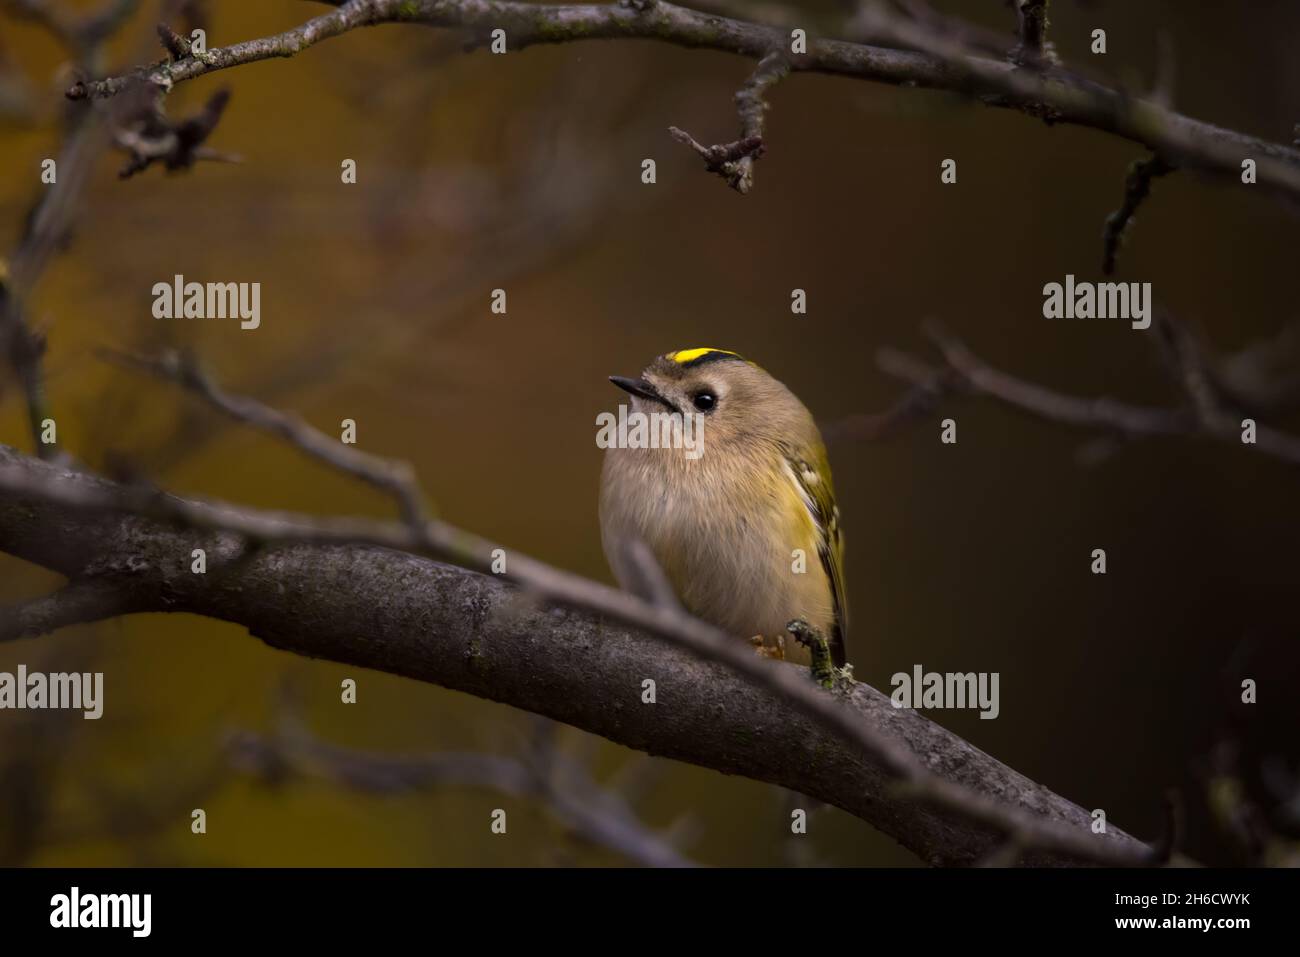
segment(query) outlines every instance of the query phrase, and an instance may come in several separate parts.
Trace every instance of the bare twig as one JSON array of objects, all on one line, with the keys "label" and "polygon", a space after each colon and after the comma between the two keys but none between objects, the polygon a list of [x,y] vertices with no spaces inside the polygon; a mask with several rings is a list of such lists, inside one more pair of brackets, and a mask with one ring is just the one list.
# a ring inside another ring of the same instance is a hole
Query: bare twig
[{"label": "bare twig", "polygon": [[46,0],[0,0],[0,10],[18,18],[26,19],[42,27],[57,40],[79,61],[87,63],[98,59],[100,48],[138,9],[140,0],[107,0],[99,11],[81,15],[72,14],[62,3]]},{"label": "bare twig", "polygon": [[70,120],[69,129],[56,160],[58,175],[55,184],[43,185],[27,216],[21,237],[0,279],[0,347],[5,361],[21,384],[28,414],[29,427],[37,454],[44,458],[54,458],[59,452],[57,442],[43,442],[46,421],[54,419],[46,398],[43,365],[46,343],[44,335],[32,326],[26,315],[26,303],[32,289],[52,259],[65,248],[96,158],[107,142],[107,124],[96,110],[79,109]]},{"label": "bare twig", "polygon": [[684,131],[676,127],[670,127],[669,131],[677,140],[691,147],[704,159],[707,169],[723,177],[732,188],[743,194],[749,191],[753,184],[753,164],[765,151],[765,131],[766,115],[769,105],[765,99],[766,92],[790,72],[789,62],[783,53],[775,51],[762,58],[757,67],[735,97],[741,122],[740,138],[730,143],[705,147]]},{"label": "bare twig", "polygon": [[[1256,422],[1254,445],[1243,443],[1235,399],[1244,396],[1256,398],[1258,407],[1273,412],[1300,400],[1300,384],[1292,371],[1288,377],[1272,376],[1267,390],[1237,390],[1237,380],[1254,378],[1257,369],[1270,364],[1280,351],[1289,356],[1299,347],[1300,331],[1290,332],[1211,365],[1207,357],[1192,352],[1184,333],[1179,333],[1179,345],[1169,347],[1180,387],[1191,401],[1189,406],[1149,406],[1100,397],[1071,396],[998,370],[978,357],[939,324],[925,323],[924,332],[940,351],[945,364],[937,369],[894,350],[881,350],[877,360],[881,370],[909,382],[912,386],[887,412],[851,416],[822,426],[828,442],[858,439],[871,441],[885,437],[904,424],[930,414],[944,396],[955,394],[982,394],[1049,422],[1095,431],[1123,439],[1166,436],[1202,437],[1257,451],[1288,462],[1300,463],[1300,438]],[[1157,326],[1165,337],[1177,334],[1164,331],[1172,320],[1165,315]]]},{"label": "bare twig", "polygon": [[420,536],[428,517],[422,494],[409,464],[380,458],[355,448],[314,428],[299,418],[246,398],[227,394],[203,371],[193,357],[174,351],[166,352],[155,358],[143,357],[105,350],[102,354],[120,364],[181,385],[230,418],[283,439],[309,456],[369,484],[393,497],[398,503],[402,517],[416,534]]},{"label": "bare twig", "polygon": [[[746,137],[729,143],[706,146],[695,139],[687,132],[675,126],[670,126],[668,130],[675,140],[689,147],[703,159],[707,170],[723,177],[731,187],[742,193],[747,192],[752,185],[752,161],[762,155],[764,144],[761,137]],[[742,173],[742,163],[746,164]]]},{"label": "bare twig", "polygon": [[634,574],[635,580],[627,586],[627,590],[653,604],[683,610],[680,602],[667,575],[646,543],[638,538],[629,538],[623,546],[628,569]]},{"label": "bare twig", "polygon": [[965,346],[936,323],[926,325],[927,334],[940,350],[949,366],[961,374],[967,387],[1047,420],[1076,427],[1109,431],[1128,438],[1143,436],[1198,435],[1247,449],[1255,449],[1292,463],[1300,463],[1300,438],[1263,426],[1257,426],[1255,446],[1242,444],[1239,423],[1220,414],[1214,416],[1197,409],[1141,406],[1104,398],[1090,399],[1069,396],[998,371],[973,355]]},{"label": "bare twig", "polygon": [[695,865],[666,836],[647,827],[624,798],[597,783],[584,765],[555,754],[543,754],[535,747],[517,757],[470,752],[448,752],[414,755],[380,754],[328,744],[308,732],[298,721],[285,721],[273,737],[243,731],[232,736],[227,745],[234,763],[243,769],[277,780],[287,773],[321,777],[352,790],[375,794],[425,793],[448,787],[475,788],[538,801],[573,835],[593,845],[613,851],[635,863],[653,867],[689,867]]},{"label": "bare twig", "polygon": [[1218,357],[1212,364],[1213,380],[1218,391],[1230,405],[1253,415],[1289,412],[1300,406],[1300,323],[1293,322],[1281,328],[1275,335],[1249,343],[1234,353]]},{"label": "bare twig", "polygon": [[160,41],[165,49],[171,56],[173,60],[178,60],[192,55],[192,47],[190,41],[177,33],[165,23],[160,22],[156,28]]},{"label": "bare twig", "polygon": [[1153,340],[1162,350],[1175,379],[1175,383],[1187,399],[1201,427],[1207,432],[1236,433],[1239,420],[1231,417],[1222,400],[1211,370],[1209,356],[1191,329],[1164,310],[1157,309],[1153,326]]},{"label": "bare twig", "polygon": [[1046,37],[1048,22],[1048,0],[1014,0],[1018,19],[1017,28],[1019,44],[1014,54],[1015,61],[1022,64],[1032,64],[1055,59]]},{"label": "bare twig", "polygon": [[884,412],[855,414],[821,425],[821,432],[827,445],[850,441],[878,441],[892,435],[905,426],[932,413],[944,396],[960,384],[960,376],[948,368],[934,369],[894,349],[882,348],[876,355],[877,364],[883,371],[912,383],[912,387]]},{"label": "bare twig", "polygon": [[1174,168],[1157,155],[1147,159],[1134,161],[1128,171],[1122,205],[1106,219],[1103,235],[1103,271],[1107,276],[1114,273],[1119,248],[1130,224],[1139,207],[1149,194],[1152,180],[1172,172]]},{"label": "bare twig", "polygon": [[[96,159],[108,141],[107,124],[101,112],[83,108],[72,111],[56,163],[58,176],[54,184],[43,185],[29,212],[18,244],[6,266],[0,261],[0,363],[9,367],[21,385],[34,447],[39,456],[53,460],[60,454],[57,441],[44,442],[45,423],[54,419],[46,397],[43,361],[46,344],[44,335],[33,327],[26,315],[26,301],[46,266],[68,243],[73,222]],[[39,23],[69,48],[80,71],[101,70],[104,45],[133,14],[140,0],[108,0],[100,11],[79,17],[46,0],[1,0],[0,9]]]},{"label": "bare twig", "polygon": [[155,88],[146,84],[139,84],[141,103],[133,115],[123,117],[114,130],[114,144],[129,155],[128,161],[119,172],[119,178],[126,179],[159,162],[169,171],[186,170],[201,160],[240,162],[238,155],[220,153],[203,145],[215,129],[230,99],[230,91],[224,88],[214,93],[198,113],[178,122],[172,122],[164,113],[160,95]]},{"label": "bare twig", "polygon": [[[970,55],[959,39],[934,34],[923,25],[870,4],[855,28],[895,49],[839,40],[810,39],[806,53],[788,55],[790,70],[848,75],[877,82],[970,92],[992,105],[1020,110],[1052,121],[1092,127],[1142,144],[1180,166],[1195,166],[1225,178],[1238,176],[1243,156],[1256,159],[1259,184],[1300,198],[1300,151],[1189,118],[1115,88],[1053,69],[1050,73],[999,60]],[[67,93],[72,98],[113,96],[138,78],[166,88],[211,72],[271,58],[292,56],[317,43],[365,25],[383,22],[414,22],[478,32],[504,28],[512,51],[536,44],[607,38],[648,38],[679,45],[724,50],[759,60],[788,46],[789,38],[783,29],[701,13],[658,0],[651,4],[563,5],[510,2],[481,3],[476,0],[352,0],[285,33],[211,50],[203,56],[142,66],[129,73],[75,84]]]},{"label": "bare twig", "polygon": [[1222,130],[1211,131],[1207,125],[1105,84],[1052,67],[1038,71],[970,55],[957,37],[931,32],[912,21],[890,16],[879,3],[867,2],[853,24],[855,35],[874,42],[913,48],[944,67],[946,79],[941,84],[919,83],[969,93],[988,105],[1014,108],[1050,122],[1089,126],[1138,142],[1177,165],[1197,167],[1225,178],[1238,176],[1242,157],[1267,154],[1271,172],[1279,175],[1278,188],[1293,197],[1300,196],[1300,152],[1278,144],[1255,143],[1247,148],[1237,134]]}]

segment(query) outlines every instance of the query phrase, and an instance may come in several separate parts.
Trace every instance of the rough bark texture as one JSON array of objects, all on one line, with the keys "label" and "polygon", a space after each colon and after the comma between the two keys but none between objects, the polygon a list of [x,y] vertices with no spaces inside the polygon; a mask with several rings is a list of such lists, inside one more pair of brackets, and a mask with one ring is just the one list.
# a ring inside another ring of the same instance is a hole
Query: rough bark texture
[{"label": "rough bark texture", "polygon": [[[440,685],[548,716],[639,750],[790,788],[842,808],[875,826],[932,864],[969,864],[993,852],[1003,839],[970,823],[947,818],[891,791],[888,773],[836,736],[805,718],[782,699],[755,687],[723,666],[702,662],[647,635],[574,610],[529,608],[515,589],[492,577],[393,551],[359,547],[283,546],[248,552],[235,537],[174,528],[144,518],[72,509],[39,501],[0,498],[0,550],[61,572],[74,580],[114,584],[129,610],[187,612],[238,623],[272,646],[297,654],[352,664]],[[893,732],[937,775],[1086,833],[1091,819],[1084,810],[1011,769],[915,712],[894,709],[887,696],[861,683],[844,700],[864,720]],[[0,464],[52,475],[64,471],[0,446]],[[207,551],[207,575],[190,573],[191,551],[198,546]],[[642,704],[642,682],[646,677],[656,681],[657,704]],[[1113,827],[1105,839],[1136,848],[1135,839]],[[1030,854],[1028,863],[1065,863],[1048,854]]]}]

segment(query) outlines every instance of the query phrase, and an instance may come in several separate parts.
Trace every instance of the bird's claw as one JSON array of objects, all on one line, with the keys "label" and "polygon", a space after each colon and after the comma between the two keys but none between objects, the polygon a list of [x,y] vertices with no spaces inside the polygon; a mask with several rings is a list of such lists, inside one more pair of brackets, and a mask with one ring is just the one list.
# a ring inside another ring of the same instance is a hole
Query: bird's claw
[{"label": "bird's claw", "polygon": [[777,636],[772,638],[762,635],[757,635],[750,638],[750,643],[754,645],[756,653],[763,657],[778,660],[785,660],[785,636]]},{"label": "bird's claw", "polygon": [[820,685],[830,689],[834,683],[836,672],[831,655],[828,642],[821,632],[803,619],[794,619],[787,624],[787,630],[798,643],[809,649],[811,660],[810,669],[814,680]]}]

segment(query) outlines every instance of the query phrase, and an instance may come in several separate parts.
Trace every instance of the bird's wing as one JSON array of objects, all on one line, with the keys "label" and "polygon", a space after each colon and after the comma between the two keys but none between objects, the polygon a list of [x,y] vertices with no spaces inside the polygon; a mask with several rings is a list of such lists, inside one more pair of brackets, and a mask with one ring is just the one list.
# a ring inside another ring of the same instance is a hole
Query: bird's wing
[{"label": "bird's wing", "polygon": [[831,480],[829,466],[824,449],[819,448],[807,456],[786,452],[786,463],[804,503],[813,518],[817,536],[818,554],[831,585],[835,617],[833,633],[826,636],[834,664],[842,668],[846,659],[845,639],[848,623],[847,605],[843,571],[843,538],[840,528],[840,518]]}]

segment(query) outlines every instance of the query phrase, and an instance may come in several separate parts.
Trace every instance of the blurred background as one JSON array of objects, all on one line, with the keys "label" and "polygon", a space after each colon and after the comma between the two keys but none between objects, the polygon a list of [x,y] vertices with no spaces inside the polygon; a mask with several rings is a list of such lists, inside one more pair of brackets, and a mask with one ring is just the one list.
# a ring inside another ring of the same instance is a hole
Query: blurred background
[{"label": "blurred background", "polygon": [[[95,467],[123,461],[176,492],[331,514],[388,515],[386,501],[277,443],[215,417],[179,391],[102,362],[96,349],[193,348],[226,387],[299,414],[329,433],[352,417],[361,449],[412,461],[431,499],[449,520],[564,568],[610,582],[598,539],[595,416],[620,400],[607,375],[633,375],[658,353],[706,344],[744,353],[788,384],[824,423],[888,408],[907,387],[877,369],[876,350],[893,346],[933,360],[920,323],[937,318],[990,364],[1067,393],[1173,404],[1183,401],[1147,338],[1120,322],[1050,322],[1040,315],[1044,282],[1100,278],[1102,221],[1119,203],[1135,144],[934,93],[798,74],[773,89],[765,154],[749,196],[737,195],[665,132],[676,124],[708,144],[736,138],[733,95],[753,67],[740,57],[635,41],[577,43],[494,57],[446,31],[385,25],[353,32],[290,59],[254,64],[182,84],[168,100],[169,116],[189,116],[222,86],[233,96],[208,145],[244,160],[116,178],[124,157],[106,152],[96,161],[70,245],[33,288],[27,315],[46,329],[48,392],[63,448]],[[883,441],[836,440],[830,452],[848,540],[849,654],[858,678],[886,690],[895,671],[999,671],[1000,718],[941,711],[930,716],[1016,769],[1143,838],[1161,832],[1165,791],[1177,788],[1187,810],[1187,852],[1211,864],[1249,860],[1212,812],[1253,807],[1274,833],[1300,838],[1300,654],[1297,650],[1300,517],[1296,466],[1204,439],[1136,441],[1089,465],[1078,453],[1095,436],[1033,419],[989,400],[957,397]],[[0,647],[0,669],[104,671],[108,707],[98,723],[74,713],[0,712],[0,864],[457,865],[621,864],[628,858],[582,839],[544,800],[456,783],[372,786],[321,759],[295,766],[247,746],[285,728],[351,754],[468,753],[529,759],[539,745],[583,766],[603,793],[627,796],[647,829],[672,828],[688,858],[709,865],[916,865],[911,854],[838,809],[816,811],[806,838],[791,839],[786,794],[765,785],[657,759],[453,691],[277,653],[232,625],[190,617],[146,614]],[[1148,90],[1163,46],[1175,55],[1177,109],[1272,141],[1289,142],[1300,113],[1299,5],[1286,3],[1054,2],[1051,35],[1064,58]],[[1227,353],[1296,322],[1296,215],[1261,192],[1180,173],[1157,181],[1121,253],[1118,280],[1152,282],[1156,301]],[[71,67],[68,49],[0,4],[0,255],[18,243],[45,157],[57,156]],[[261,282],[262,326],[152,319],[152,286],[180,272],[187,280]],[[289,29],[324,8],[291,1],[204,4],[210,48]],[[146,2],[106,50],[106,67],[158,59],[156,4]],[[36,596],[59,584],[55,575],[0,555],[0,603]],[[0,390],[0,442],[31,450],[21,390]],[[936,5],[1007,32],[1015,17],[999,0]],[[942,416],[958,420],[958,445],[938,442]],[[509,811],[508,836],[490,834],[488,814]],[[958,185],[940,185],[942,159],[958,160]],[[1109,34],[1104,58],[1087,52],[1095,26]],[[1240,704],[1242,679],[1259,681],[1259,704]],[[358,704],[338,702],[344,677],[358,679]],[[208,834],[190,834],[192,807],[208,811]],[[1090,574],[1092,548],[1107,549],[1108,574]],[[491,289],[508,291],[507,315],[490,312]],[[807,290],[808,314],[790,314],[793,288]],[[344,158],[357,161],[357,184],[339,182]],[[657,183],[641,183],[642,159],[657,160]],[[840,8],[807,3],[810,18]]]}]

